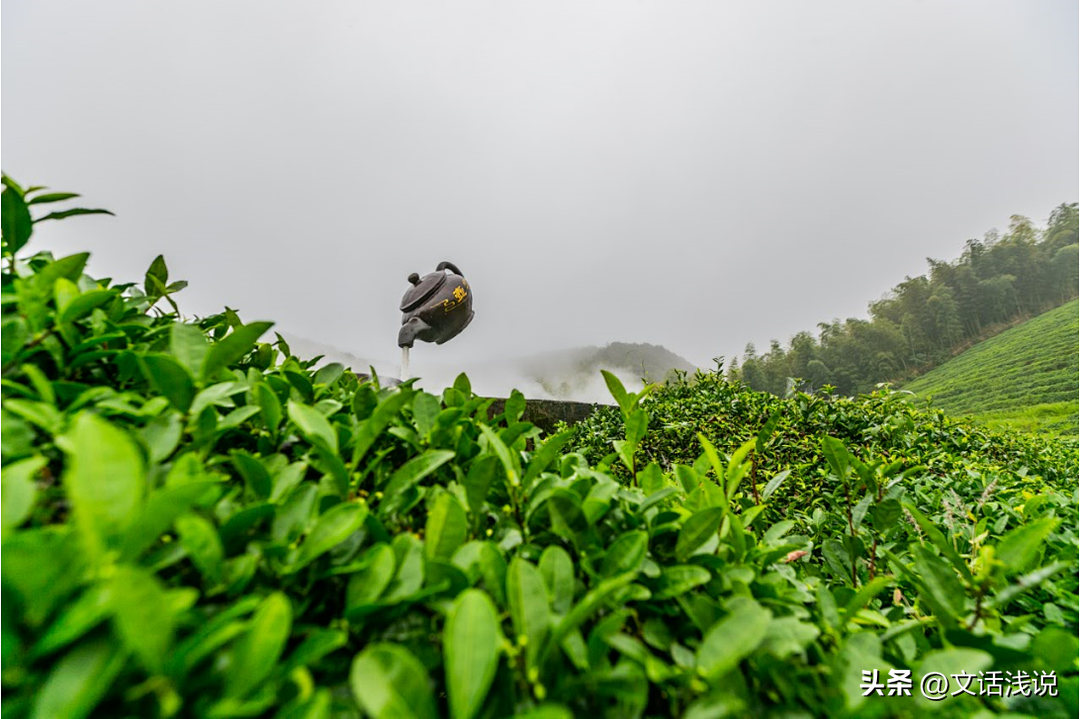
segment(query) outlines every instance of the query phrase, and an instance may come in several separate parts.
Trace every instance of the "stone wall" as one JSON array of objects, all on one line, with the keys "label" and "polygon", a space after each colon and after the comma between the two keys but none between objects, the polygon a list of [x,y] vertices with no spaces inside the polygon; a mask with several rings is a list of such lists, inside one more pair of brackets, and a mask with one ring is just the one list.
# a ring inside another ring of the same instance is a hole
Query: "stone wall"
[{"label": "stone wall", "polygon": [[[597,408],[606,405],[580,402],[552,400],[540,400],[526,399],[526,411],[521,419],[540,427],[546,433],[551,433],[558,422],[562,421],[573,424],[582,420],[589,415]],[[489,411],[490,418],[496,416],[504,411],[505,399],[496,399]]]}]

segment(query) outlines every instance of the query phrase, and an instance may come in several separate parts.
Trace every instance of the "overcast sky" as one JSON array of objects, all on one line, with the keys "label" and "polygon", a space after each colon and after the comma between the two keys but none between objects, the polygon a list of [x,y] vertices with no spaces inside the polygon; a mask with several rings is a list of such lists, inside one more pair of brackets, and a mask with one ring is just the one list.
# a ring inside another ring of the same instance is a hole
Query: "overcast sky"
[{"label": "overcast sky", "polygon": [[668,1],[476,2],[66,2],[5,0],[2,19],[2,163],[18,182],[84,193],[86,204],[111,208],[118,216],[79,218],[42,228],[34,244],[61,253],[92,250],[92,273],[140,281],[154,255],[165,254],[173,278],[192,282],[178,298],[184,312],[205,315],[231,305],[247,320],[275,319],[280,329],[368,357],[397,360],[398,305],[410,272],[428,273],[444,258],[458,264],[474,289],[476,319],[464,334],[445,347],[417,346],[413,368],[432,358],[450,362],[615,341],[659,343],[703,366],[754,341],[760,348],[834,317],[865,316],[867,304],[907,276],[924,272],[926,256],[954,259],[965,241],[1024,213],[1042,224],[1056,204],[1079,199],[1077,2],[716,2]]}]

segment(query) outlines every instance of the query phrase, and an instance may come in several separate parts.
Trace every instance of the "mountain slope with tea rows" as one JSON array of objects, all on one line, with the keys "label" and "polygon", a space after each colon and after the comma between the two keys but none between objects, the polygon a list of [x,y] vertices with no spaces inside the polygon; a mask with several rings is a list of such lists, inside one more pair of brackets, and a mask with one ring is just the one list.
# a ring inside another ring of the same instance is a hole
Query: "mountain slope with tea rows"
[{"label": "mountain slope with tea rows", "polygon": [[952,415],[971,415],[980,423],[1075,437],[1078,431],[1078,399],[1080,368],[1080,306],[1075,300],[1025,322],[973,347],[904,387]]}]

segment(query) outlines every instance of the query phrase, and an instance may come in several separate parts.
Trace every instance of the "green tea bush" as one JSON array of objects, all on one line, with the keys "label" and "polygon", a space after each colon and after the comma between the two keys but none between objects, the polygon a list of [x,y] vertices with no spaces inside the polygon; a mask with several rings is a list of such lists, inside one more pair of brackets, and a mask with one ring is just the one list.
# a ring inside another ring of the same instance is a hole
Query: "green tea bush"
[{"label": "green tea bush", "polygon": [[[183,318],[171,296],[181,289],[159,257],[139,285],[96,280],[83,273],[87,256],[18,255],[33,232],[32,210],[49,196],[6,179],[3,193],[2,504],[2,709],[12,717],[158,716],[243,717],[901,716],[993,714],[1070,715],[1077,699],[1077,526],[1075,458],[1046,443],[989,433],[912,409],[882,394],[856,402],[804,396],[782,406],[711,377],[636,395],[608,377],[619,408],[549,437],[521,419],[525,400],[515,393],[495,418],[464,376],[438,395],[361,378],[340,365],[295,358],[284,341],[262,342],[270,323],[243,323],[232,310],[201,319]],[[930,672],[1057,672],[1056,690],[997,697],[956,696],[937,703],[918,697],[919,677]],[[911,670],[913,696],[863,696],[864,671]]]},{"label": "green tea bush", "polygon": [[[655,462],[665,470],[677,471],[680,464],[692,465],[700,455],[700,434],[722,451],[731,453],[753,438],[752,471],[765,477],[789,469],[795,475],[785,481],[785,490],[772,498],[770,509],[799,512],[836,504],[828,492],[828,465],[820,437],[827,434],[852,447],[858,447],[861,458],[900,463],[892,471],[904,470],[915,481],[926,481],[946,494],[978,473],[983,485],[1004,491],[1003,485],[1022,485],[1029,493],[1074,492],[1080,463],[1075,443],[1013,432],[999,432],[950,417],[940,410],[914,406],[909,392],[895,392],[884,386],[871,394],[855,398],[799,393],[788,399],[750,390],[717,372],[699,373],[653,389],[647,400],[649,432],[635,448],[636,462]],[[570,446],[593,462],[600,462],[626,433],[620,409],[606,406],[576,426]],[[627,478],[626,467],[616,467]]]}]

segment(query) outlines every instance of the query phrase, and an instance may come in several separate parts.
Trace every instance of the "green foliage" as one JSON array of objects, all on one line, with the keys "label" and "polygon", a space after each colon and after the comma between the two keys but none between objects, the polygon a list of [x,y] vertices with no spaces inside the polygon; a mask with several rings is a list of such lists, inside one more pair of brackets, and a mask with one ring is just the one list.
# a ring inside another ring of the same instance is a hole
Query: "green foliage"
[{"label": "green foliage", "polygon": [[1027,321],[975,346],[904,387],[919,397],[931,399],[934,405],[953,415],[972,415],[979,422],[991,422],[996,426],[1015,425],[1019,428],[1075,437],[1080,429],[1077,419],[1077,377],[1080,372],[1080,354],[1077,349],[1080,326],[1078,301],[1073,301]]},{"label": "green foliage", "polygon": [[494,419],[463,377],[439,396],[364,380],[342,367],[299,360],[283,342],[262,342],[265,323],[243,323],[233,310],[194,321],[179,315],[164,261],[155,261],[143,286],[95,280],[84,274],[85,255],[58,259],[43,253],[13,258],[3,276],[5,347],[3,370],[3,711],[19,716],[389,717],[922,715],[924,706],[862,695],[857,685],[862,669],[963,670],[1057,670],[1062,698],[953,698],[934,706],[945,717],[979,712],[1071,713],[1076,692],[1077,562],[1076,455],[1061,445],[989,432],[913,408],[888,392],[850,401],[800,395],[786,401],[731,385],[714,375],[637,394],[612,384],[620,405],[552,438],[520,419],[522,400]]},{"label": "green foliage", "polygon": [[[1015,627],[1031,635],[1055,625],[1074,631],[1076,620],[1075,544],[1077,450],[1072,443],[988,430],[909,403],[904,394],[883,390],[856,399],[798,393],[787,399],[751,391],[716,374],[698,373],[695,377],[656,389],[642,407],[652,417],[648,434],[638,448],[637,463],[659,476],[649,489],[685,496],[669,544],[676,562],[701,562],[703,554],[724,553],[724,542],[701,544],[702,528],[716,527],[731,544],[726,557],[749,559],[754,541],[774,570],[791,571],[816,598],[813,621],[796,631],[818,646],[842,626],[877,627],[896,649],[888,663],[918,669],[916,658],[937,647],[1007,643]],[[624,434],[623,411],[603,408],[575,427],[568,447],[615,476],[626,476],[621,464],[607,453],[607,446]],[[664,582],[653,598],[710,586],[710,575],[685,564],[660,569]],[[863,702],[858,691],[828,713],[856,710]],[[745,467],[743,483],[730,484],[733,464]],[[872,669],[884,654],[878,645],[862,668]],[[738,521],[718,520],[725,500]],[[710,612],[697,626],[707,629],[717,616]],[[1044,583],[1024,596],[1030,578]]]}]

